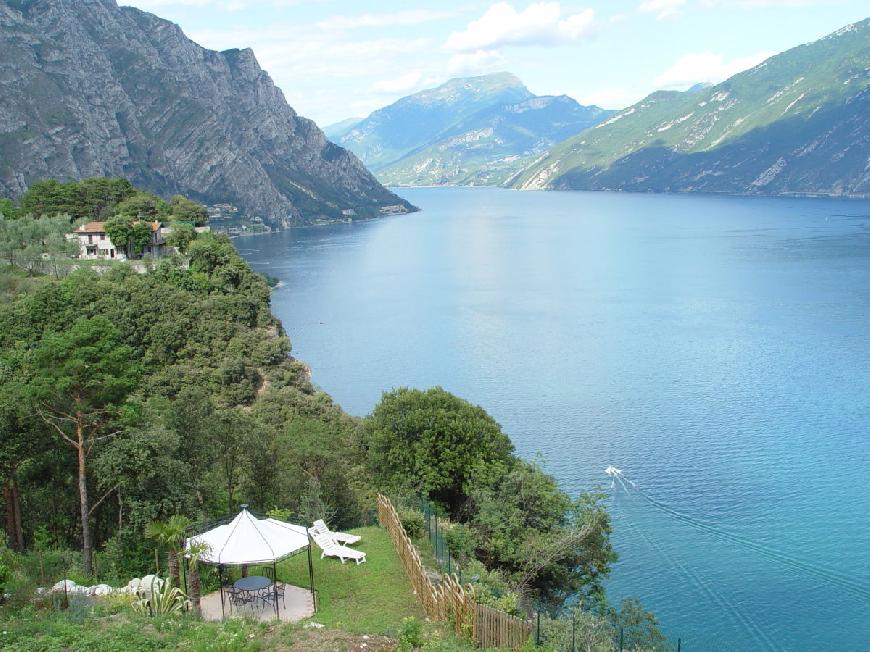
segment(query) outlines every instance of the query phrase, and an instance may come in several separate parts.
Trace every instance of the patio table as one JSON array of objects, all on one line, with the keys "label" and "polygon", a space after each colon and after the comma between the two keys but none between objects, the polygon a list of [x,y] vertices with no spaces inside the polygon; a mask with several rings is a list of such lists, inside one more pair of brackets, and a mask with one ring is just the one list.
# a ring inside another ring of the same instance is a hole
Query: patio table
[{"label": "patio table", "polygon": [[237,589],[248,592],[257,592],[272,585],[272,581],[270,578],[263,576],[250,576],[248,577],[241,578],[234,583],[234,587]]}]

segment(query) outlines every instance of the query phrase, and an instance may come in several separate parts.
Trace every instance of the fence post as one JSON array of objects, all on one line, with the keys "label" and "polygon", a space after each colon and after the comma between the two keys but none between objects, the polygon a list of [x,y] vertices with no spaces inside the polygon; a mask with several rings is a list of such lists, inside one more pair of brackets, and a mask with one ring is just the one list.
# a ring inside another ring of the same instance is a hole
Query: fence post
[{"label": "fence post", "polygon": [[540,611],[538,611],[536,615],[537,624],[536,629],[536,646],[540,646],[541,642],[540,619]]},{"label": "fence post", "polygon": [[572,611],[572,643],[571,648],[572,652],[576,652],[576,613]]},{"label": "fence post", "polygon": [[681,652],[681,638],[678,638],[677,652]]},{"label": "fence post", "polygon": [[620,627],[619,648],[619,652],[623,652],[624,647],[624,628]]},{"label": "fence post", "polygon": [[436,562],[440,563],[439,557],[438,544],[438,522],[437,515],[433,513],[434,523],[434,549]]}]

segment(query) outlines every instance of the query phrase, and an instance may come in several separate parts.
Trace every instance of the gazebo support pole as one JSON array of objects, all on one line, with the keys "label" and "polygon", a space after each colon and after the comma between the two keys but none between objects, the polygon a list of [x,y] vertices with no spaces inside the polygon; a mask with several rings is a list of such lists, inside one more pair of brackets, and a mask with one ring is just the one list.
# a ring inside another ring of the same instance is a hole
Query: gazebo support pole
[{"label": "gazebo support pole", "polygon": [[277,569],[276,562],[277,561],[273,560],[273,590],[274,594],[275,604],[276,619],[280,620],[279,608],[278,604],[277,573]]},{"label": "gazebo support pole", "polygon": [[316,592],[315,593],[313,566],[311,548],[311,538],[309,533],[308,558],[309,578],[310,588],[312,599],[313,607],[316,614],[317,609]]},{"label": "gazebo support pole", "polygon": [[224,597],[223,574],[223,569],[222,565],[218,565],[219,580],[222,612],[222,621],[225,620],[225,610]]}]

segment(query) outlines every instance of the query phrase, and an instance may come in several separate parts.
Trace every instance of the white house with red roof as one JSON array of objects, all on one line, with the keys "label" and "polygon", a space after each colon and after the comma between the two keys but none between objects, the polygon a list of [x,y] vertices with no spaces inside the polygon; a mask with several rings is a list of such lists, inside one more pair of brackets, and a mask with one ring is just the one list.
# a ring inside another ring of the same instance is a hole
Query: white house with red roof
[{"label": "white house with red roof", "polygon": [[[89,222],[80,226],[67,237],[78,239],[80,250],[79,258],[86,260],[127,260],[127,256],[123,248],[117,247],[111,240],[105,229],[105,222]],[[161,257],[168,253],[164,231],[159,221],[150,222],[151,230],[151,239],[144,249],[142,257],[151,258]]]}]

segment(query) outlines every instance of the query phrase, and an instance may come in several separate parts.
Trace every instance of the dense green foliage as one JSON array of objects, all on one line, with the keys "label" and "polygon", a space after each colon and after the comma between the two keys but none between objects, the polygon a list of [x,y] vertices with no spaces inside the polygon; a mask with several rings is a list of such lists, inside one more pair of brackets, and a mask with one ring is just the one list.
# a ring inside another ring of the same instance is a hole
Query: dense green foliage
[{"label": "dense green foliage", "polygon": [[125,252],[129,257],[140,256],[151,240],[151,223],[123,213],[111,218],[105,222],[106,233],[116,247]]},{"label": "dense green foliage", "polygon": [[[77,411],[70,403],[80,390],[87,430],[87,488],[93,496],[107,496],[91,513],[95,548],[125,552],[111,560],[117,574],[138,573],[147,559],[143,534],[146,524],[181,513],[197,520],[226,515],[244,501],[261,510],[276,506],[297,508],[312,480],[344,496],[333,507],[337,526],[360,520],[359,508],[344,479],[333,477],[333,465],[324,461],[356,425],[310,384],[304,367],[288,357],[290,343],[269,311],[269,286],[238,257],[229,241],[204,235],[191,246],[189,270],[168,259],[150,274],[140,275],[121,265],[100,276],[82,269],[13,300],[0,310],[0,368],[4,377],[0,393],[3,477],[20,488],[23,540],[29,547],[42,527],[55,547],[79,545],[82,532],[79,515],[75,451],[48,420],[56,419],[64,435],[75,440],[62,418]],[[286,442],[302,438],[313,419],[319,436],[336,444],[324,453],[315,444],[287,452]],[[289,473],[284,463],[299,464],[305,473]]]},{"label": "dense green foliage", "polygon": [[101,220],[110,216],[114,208],[138,192],[128,180],[121,178],[93,178],[78,182],[74,181],[63,183],[50,179],[33,183],[20,199],[17,210],[20,215],[30,214],[36,216],[66,214],[74,221],[83,220]]},{"label": "dense green foliage", "polygon": [[610,520],[598,494],[583,494],[574,501],[559,488],[553,478],[538,467],[515,457],[510,441],[497,424],[485,411],[436,387],[427,391],[404,389],[388,392],[364,424],[364,444],[370,470],[379,486],[399,495],[424,495],[441,505],[455,523],[448,536],[455,555],[465,562],[479,560],[487,570],[497,572],[518,596],[528,603],[557,609],[574,595],[584,595],[595,600],[603,600],[602,581],[616,556],[609,542]]},{"label": "dense green foliage", "polygon": [[69,218],[65,215],[44,216],[32,219],[17,219],[0,214],[0,258],[6,264],[35,273],[48,273],[60,276],[69,266],[69,258],[79,253],[79,244],[65,237],[70,230]]},{"label": "dense green foliage", "polygon": [[0,215],[8,219],[29,216],[36,218],[43,217],[67,216],[69,222],[94,221],[105,221],[122,216],[126,222],[141,220],[160,220],[166,222],[179,222],[201,227],[207,223],[208,217],[205,206],[179,195],[173,196],[168,202],[157,195],[134,187],[127,179],[95,177],[77,181],[61,182],[51,179],[34,182],[16,203],[12,199],[0,198]]},{"label": "dense green foliage", "polygon": [[441,503],[455,516],[462,509],[471,491],[473,481],[485,478],[491,481],[505,473],[512,460],[512,444],[496,422],[481,408],[470,404],[440,388],[425,391],[406,389],[386,394],[366,422],[368,462],[378,482],[387,487],[398,480],[415,493],[424,494]]}]

